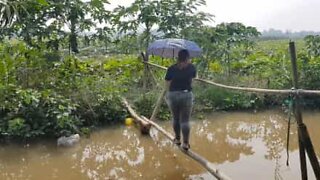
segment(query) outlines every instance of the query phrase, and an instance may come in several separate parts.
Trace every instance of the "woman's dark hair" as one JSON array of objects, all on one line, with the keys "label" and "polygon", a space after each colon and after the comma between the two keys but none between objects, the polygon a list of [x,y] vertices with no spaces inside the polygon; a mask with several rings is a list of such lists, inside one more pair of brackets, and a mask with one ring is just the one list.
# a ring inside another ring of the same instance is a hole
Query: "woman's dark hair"
[{"label": "woman's dark hair", "polygon": [[189,52],[187,51],[189,50],[183,49],[179,51],[178,54],[178,62],[183,62],[187,61],[190,56]]}]

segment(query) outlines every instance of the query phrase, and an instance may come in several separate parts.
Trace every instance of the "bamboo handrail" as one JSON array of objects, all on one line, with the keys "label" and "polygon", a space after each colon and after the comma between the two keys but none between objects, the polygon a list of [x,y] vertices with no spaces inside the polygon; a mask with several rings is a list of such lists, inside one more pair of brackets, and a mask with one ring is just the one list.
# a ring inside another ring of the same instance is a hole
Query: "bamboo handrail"
[{"label": "bamboo handrail", "polygon": [[[205,83],[213,85],[219,87],[233,90],[237,90],[249,92],[263,93],[278,94],[295,94],[300,95],[304,94],[315,95],[320,95],[320,90],[313,90],[295,89],[267,89],[259,88],[243,87],[239,87],[226,85],[218,83],[212,81],[199,78],[195,78],[195,80]],[[145,63],[158,68],[165,70],[167,70],[167,68],[163,66],[158,65],[153,63],[147,62],[143,62]]]},{"label": "bamboo handrail", "polygon": [[[190,157],[196,161],[200,164],[211,174],[219,180],[230,180],[232,179],[225,175],[224,174],[214,167],[211,165],[213,164],[201,156],[194,152],[190,149],[187,151],[179,147],[180,150],[186,155]],[[166,137],[172,141],[174,140],[174,136],[165,130],[160,126],[154,122],[146,118],[147,117],[140,116],[134,111],[128,102],[125,98],[122,98],[122,101],[125,107],[126,107],[133,118],[140,123],[142,122],[142,124],[149,124],[156,129],[166,136]]]}]

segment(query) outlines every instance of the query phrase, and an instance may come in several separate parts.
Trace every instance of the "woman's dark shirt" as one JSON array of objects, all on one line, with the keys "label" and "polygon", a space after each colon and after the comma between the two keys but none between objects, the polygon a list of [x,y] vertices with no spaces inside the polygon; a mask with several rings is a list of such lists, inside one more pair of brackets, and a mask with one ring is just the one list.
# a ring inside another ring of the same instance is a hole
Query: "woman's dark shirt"
[{"label": "woman's dark shirt", "polygon": [[169,67],[166,74],[165,79],[166,80],[171,82],[169,89],[169,91],[181,91],[186,90],[191,91],[192,89],[191,85],[192,81],[193,80],[191,79],[196,77],[196,69],[194,65],[190,63],[185,67],[181,69],[179,69],[177,64],[175,64]]}]

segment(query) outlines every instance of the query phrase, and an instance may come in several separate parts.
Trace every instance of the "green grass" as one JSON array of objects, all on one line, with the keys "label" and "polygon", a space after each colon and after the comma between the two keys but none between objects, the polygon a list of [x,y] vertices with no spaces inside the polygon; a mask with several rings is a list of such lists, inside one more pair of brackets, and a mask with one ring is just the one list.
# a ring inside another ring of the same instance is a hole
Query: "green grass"
[{"label": "green grass", "polygon": [[[276,50],[288,50],[290,39],[281,39],[277,40],[257,40],[257,44],[256,49],[265,51]],[[297,50],[304,50],[305,48],[305,44],[303,40],[304,39],[296,39],[294,41],[296,45]]]}]

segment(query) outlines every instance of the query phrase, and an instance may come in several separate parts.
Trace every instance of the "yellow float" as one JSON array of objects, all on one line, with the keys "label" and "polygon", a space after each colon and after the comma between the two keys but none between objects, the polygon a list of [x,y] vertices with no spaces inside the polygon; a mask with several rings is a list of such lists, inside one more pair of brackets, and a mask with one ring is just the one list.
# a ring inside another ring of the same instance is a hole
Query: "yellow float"
[{"label": "yellow float", "polygon": [[125,125],[130,126],[132,125],[134,120],[132,119],[134,118],[126,118],[125,121]]}]

